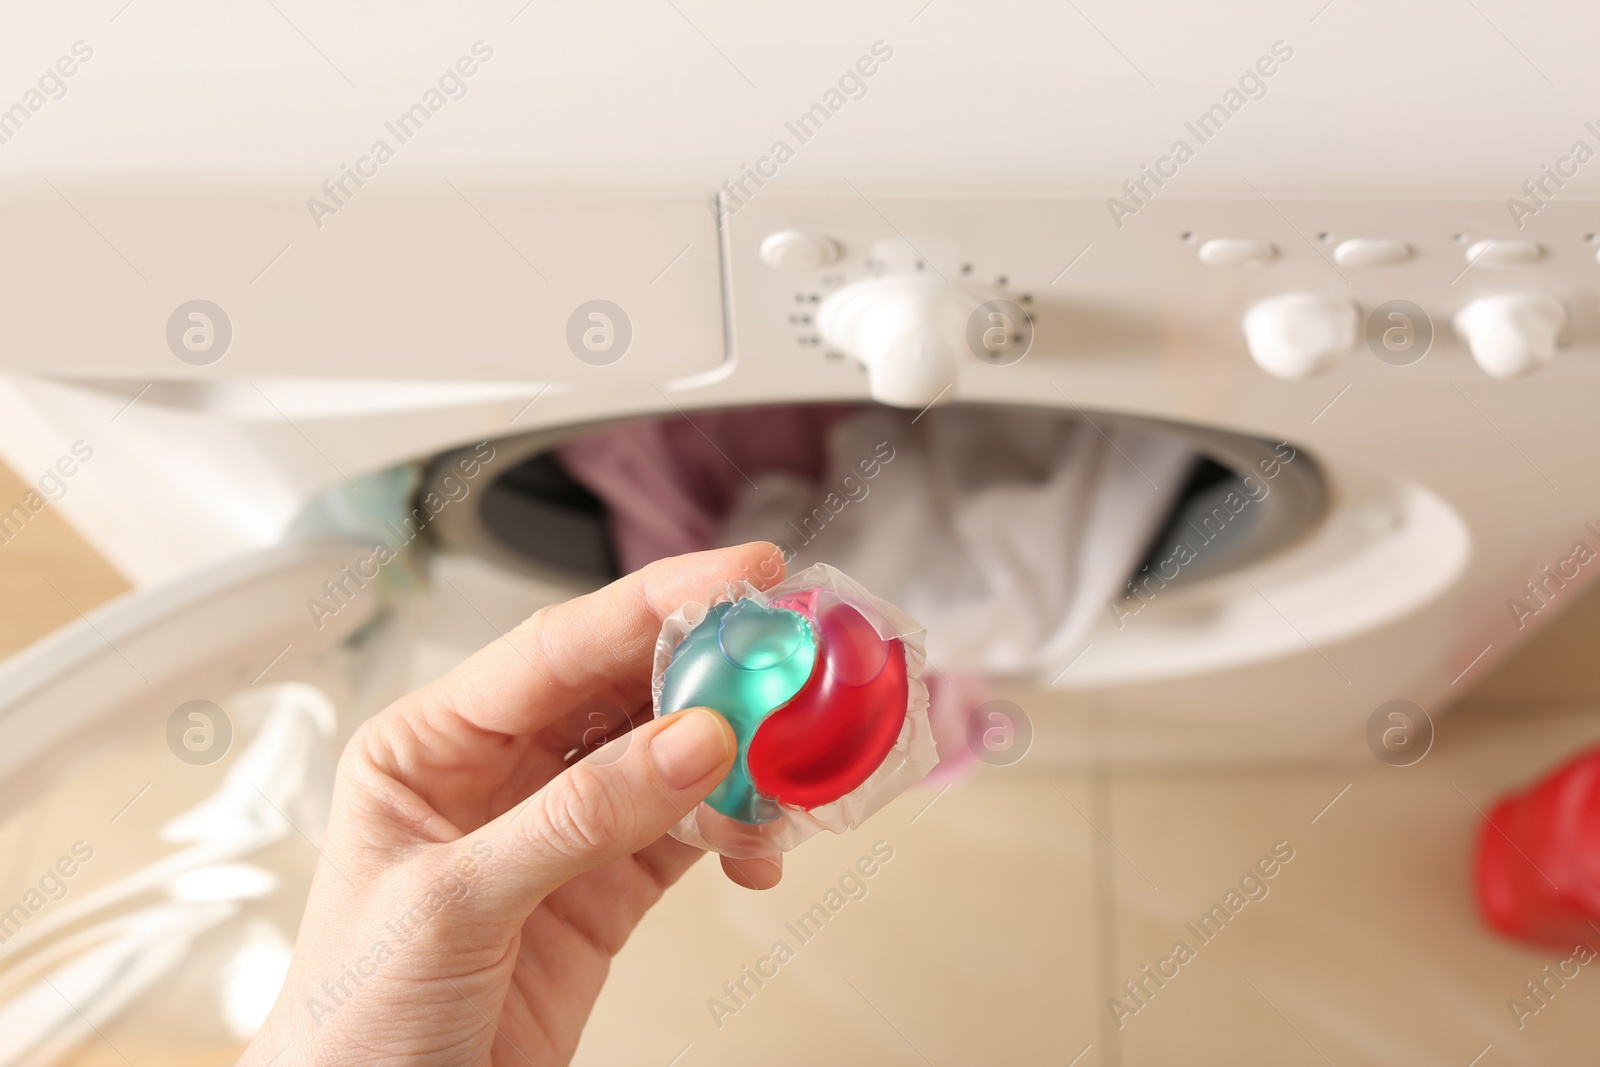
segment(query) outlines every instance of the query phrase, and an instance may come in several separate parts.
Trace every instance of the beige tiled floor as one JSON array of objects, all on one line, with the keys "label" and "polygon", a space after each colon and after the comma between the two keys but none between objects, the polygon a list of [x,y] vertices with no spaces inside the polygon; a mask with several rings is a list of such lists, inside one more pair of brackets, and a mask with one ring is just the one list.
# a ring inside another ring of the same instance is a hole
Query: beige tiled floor
[{"label": "beige tiled floor", "polygon": [[[647,919],[618,961],[579,1055],[580,1064],[665,1063],[688,1046],[682,1064],[902,1064],[991,1062],[995,1033],[1004,1033],[1008,1063],[1049,1063],[1074,1040],[1081,1049],[1095,1024],[1093,927],[1082,920],[1092,911],[1092,832],[1070,805],[1088,810],[1085,784],[971,780],[944,795],[918,790],[900,797],[859,833],[815,838],[788,858],[784,883],[772,893],[754,894],[732,887],[713,863],[703,863]],[[818,936],[802,944],[788,925],[818,902],[850,866],[880,840],[895,852],[869,884],[869,895],[842,908]],[[722,988],[781,940],[795,950],[795,957],[740,1006]],[[1047,813],[1050,828],[1041,834],[1028,816]],[[732,1016],[713,1013],[713,998],[738,1009]]]},{"label": "beige tiled floor", "polygon": [[[879,815],[864,834],[814,841],[790,857],[783,897],[756,898],[726,886],[708,863],[652,914],[620,959],[579,1058],[583,1064],[666,1061],[686,1048],[681,1064],[795,1063],[1320,1064],[1515,1064],[1589,1063],[1600,1044],[1600,982],[1576,980],[1520,1031],[1506,1005],[1554,954],[1503,941],[1482,928],[1471,896],[1471,860],[1481,807],[1600,738],[1600,592],[1575,607],[1440,720],[1435,746],[1416,766],[1245,767],[1049,776],[1026,764],[984,771],[940,796],[916,790]],[[789,966],[719,1031],[706,1004],[725,981],[867,841],[881,835],[895,843],[899,864],[833,939]],[[1280,841],[1295,855],[1209,944],[1187,930]],[[1119,1026],[1107,1002],[1137,980],[1182,939],[1196,955]],[[749,932],[746,939],[723,940],[730,926]]]},{"label": "beige tiled floor", "polygon": [[[931,790],[906,794],[856,836],[817,839],[790,857],[784,889],[765,897],[742,893],[704,863],[652,913],[618,961],[578,1062],[666,1062],[686,1048],[681,1064],[965,1063],[1112,1064],[1467,1064],[1492,1045],[1486,1064],[1578,1063],[1600,1044],[1600,983],[1575,982],[1519,1032],[1505,1004],[1554,954],[1509,943],[1485,932],[1474,912],[1469,870],[1480,805],[1600,737],[1600,716],[1587,709],[1541,711],[1509,721],[1503,708],[1468,707],[1443,722],[1434,751],[1411,768],[1239,769],[1051,778],[1019,767],[984,771],[936,799]],[[845,909],[830,928],[718,1029],[708,1004],[745,963],[754,961],[871,841],[882,837],[897,849],[868,898]],[[1295,850],[1261,892],[1207,944],[1188,930],[1281,841]],[[1127,982],[1171,952],[1180,939],[1196,952],[1120,1029],[1106,1002]]]},{"label": "beige tiled floor", "polygon": [[[1374,765],[1353,773],[1334,770],[1121,776],[1113,786],[1114,838],[1129,860],[1114,862],[1117,966],[1105,988],[1133,977],[1182,938],[1198,953],[1117,1035],[1123,1062],[1282,1063],[1465,1064],[1492,1043],[1495,1063],[1573,1063],[1581,1050],[1600,1047],[1600,985],[1578,982],[1519,1033],[1505,1003],[1556,954],[1516,946],[1488,934],[1478,921],[1471,893],[1471,857],[1481,819],[1476,809],[1574,749],[1600,741],[1600,717],[1591,712],[1534,714],[1516,719],[1511,741],[1505,715],[1466,708],[1442,721],[1436,748],[1410,769]],[[1208,944],[1183,925],[1196,922],[1275,841],[1289,841],[1296,857]],[[1135,862],[1159,889],[1133,871]]]},{"label": "beige tiled floor", "polygon": [[[1600,737],[1600,590],[1573,608],[1440,720],[1436,746],[1418,766],[1218,767],[1202,771],[1053,773],[1029,765],[985,770],[940,794],[928,788],[902,796],[859,834],[815,839],[790,857],[785,885],[768,895],[739,891],[704,862],[648,918],[617,962],[579,1054],[580,1064],[968,1064],[1478,1064],[1590,1062],[1600,1041],[1600,980],[1584,972],[1519,1032],[1505,1002],[1556,955],[1511,944],[1487,934],[1473,913],[1469,864],[1481,806]],[[122,583],[48,509],[0,553],[0,652],[10,651],[75,616],[121,589]],[[1295,856],[1210,944],[1187,930],[1280,840]],[[788,928],[881,839],[895,855],[816,936],[802,941]],[[1196,954],[1119,1028],[1106,1002],[1160,959],[1183,939]],[[722,989],[782,939],[795,955],[739,1006]],[[739,1009],[716,1023],[708,1003],[716,998]],[[85,1049],[83,1063],[120,1062],[106,1050]],[[0,500],[25,491],[0,472]],[[141,1062],[179,1062],[174,1049]],[[225,1050],[192,1061],[228,1062]]]},{"label": "beige tiled floor", "polygon": [[[53,508],[46,506],[15,534],[0,530],[0,605],[0,659],[16,651],[95,606],[128,589],[126,581],[89,548]],[[0,464],[0,510],[9,510],[14,503],[22,500],[31,489],[8,468]]]}]

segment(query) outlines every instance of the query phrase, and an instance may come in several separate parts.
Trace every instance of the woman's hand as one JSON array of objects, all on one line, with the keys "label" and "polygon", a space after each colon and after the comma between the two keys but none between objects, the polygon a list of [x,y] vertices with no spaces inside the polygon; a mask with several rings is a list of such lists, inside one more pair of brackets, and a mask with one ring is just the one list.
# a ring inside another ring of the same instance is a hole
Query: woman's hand
[{"label": "woman's hand", "polygon": [[[615,954],[646,911],[701,853],[663,835],[714,788],[733,763],[736,741],[724,719],[700,708],[652,721],[650,685],[654,645],[664,617],[724,582],[745,579],[764,589],[782,580],[784,565],[777,548],[761,543],[663,560],[591,594],[540,612],[436,682],[400,700],[361,727],[341,757],[329,827],[283,993],[241,1064],[263,1065],[380,1063],[542,1065],[568,1062]],[[722,862],[731,879],[750,888],[770,888],[782,874],[775,857]],[[637,726],[576,763],[569,756],[593,748],[598,722],[619,723],[624,714]]]}]

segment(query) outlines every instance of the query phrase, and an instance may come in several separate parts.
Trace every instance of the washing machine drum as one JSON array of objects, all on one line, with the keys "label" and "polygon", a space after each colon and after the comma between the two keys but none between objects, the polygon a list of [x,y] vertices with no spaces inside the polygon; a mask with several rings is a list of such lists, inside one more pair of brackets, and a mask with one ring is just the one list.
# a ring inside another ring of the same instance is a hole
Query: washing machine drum
[{"label": "washing machine drum", "polygon": [[[630,421],[575,434],[554,448],[537,451],[492,487],[479,514],[494,538],[527,558],[604,577],[680,553],[751,540],[769,540],[782,548],[792,568],[827,561],[905,609],[928,628],[929,661],[939,668],[985,675],[1050,678],[1082,648],[1087,635],[1132,588],[1131,581],[1186,512],[1253,495],[1237,473],[1198,452],[1193,436],[1153,423],[1030,408],[954,405],[917,414],[876,406],[817,405],[728,409]],[[1288,540],[1288,527],[1315,521],[1320,505],[1313,493],[1245,510],[1180,578],[1187,581],[1228,567],[1238,558],[1256,559]],[[1280,504],[1300,513],[1285,523]]]}]

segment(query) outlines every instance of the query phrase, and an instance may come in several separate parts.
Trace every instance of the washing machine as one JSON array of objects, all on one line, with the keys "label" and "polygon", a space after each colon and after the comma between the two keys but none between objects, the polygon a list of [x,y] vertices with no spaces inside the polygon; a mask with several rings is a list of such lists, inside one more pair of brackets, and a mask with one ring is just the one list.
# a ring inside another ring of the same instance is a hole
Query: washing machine
[{"label": "washing machine", "polygon": [[[1145,64],[1174,63],[1170,97],[1090,28],[1016,4],[1000,23],[1048,22],[1049,33],[996,32],[973,12],[724,13],[722,49],[698,26],[710,13],[523,8],[459,18],[407,7],[391,53],[363,37],[361,11],[229,14],[194,9],[180,33],[134,7],[91,26],[44,8],[29,14],[27,69],[75,56],[65,95],[31,111],[3,148],[15,165],[0,185],[0,455],[40,490],[0,517],[9,538],[44,507],[60,510],[136,587],[0,666],[0,803],[14,847],[29,833],[84,841],[168,903],[115,941],[133,970],[80,987],[111,1015],[137,998],[153,1027],[181,1025],[190,999],[220,993],[217,1045],[248,1032],[299,910],[332,754],[359,720],[549,604],[599,586],[617,569],[601,512],[550,461],[561,447],[622,425],[736,410],[851,404],[914,421],[957,407],[1157,434],[1195,453],[1166,518],[1081,641],[1049,669],[989,682],[1030,724],[1035,764],[1285,761],[1365,755],[1373,711],[1402,699],[1435,718],[1600,574],[1600,477],[1591,456],[1600,390],[1600,201],[1461,148],[1471,108],[1420,101],[1406,115],[1436,121],[1424,150],[1387,156],[1362,107],[1402,90],[1399,74],[1352,87],[1340,56],[1440,48],[1439,31],[1404,17],[1381,42],[1331,16],[1287,19],[1247,5],[1178,14]],[[1495,129],[1539,160],[1594,132],[1543,114]],[[194,702],[227,710],[221,759],[174,761]],[[63,926],[136,891],[113,879],[43,917]],[[1492,44],[1457,26],[1461,57],[1439,60],[1460,82]],[[220,864],[235,875],[222,887],[184,876]],[[1536,90],[1494,88],[1505,116]],[[1315,139],[1292,117],[1322,108]],[[88,798],[105,825],[75,824]],[[1205,63],[1178,38],[1217,45]],[[63,1015],[54,1042],[83,1036]]]}]

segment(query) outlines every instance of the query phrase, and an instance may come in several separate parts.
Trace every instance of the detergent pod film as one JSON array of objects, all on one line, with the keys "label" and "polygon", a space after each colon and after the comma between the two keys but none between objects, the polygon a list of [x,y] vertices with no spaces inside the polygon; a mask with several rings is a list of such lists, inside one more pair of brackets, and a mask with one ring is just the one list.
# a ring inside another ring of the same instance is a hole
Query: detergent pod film
[{"label": "detergent pod film", "polygon": [[938,760],[928,721],[923,627],[831,566],[818,563],[764,592],[746,582],[728,583],[708,602],[688,603],[664,622],[654,658],[653,696],[657,717],[695,706],[711,707],[730,721],[739,743],[735,764],[711,795],[671,831],[677,839],[736,858],[789,850],[822,828],[838,833],[853,828],[931,770]]}]

